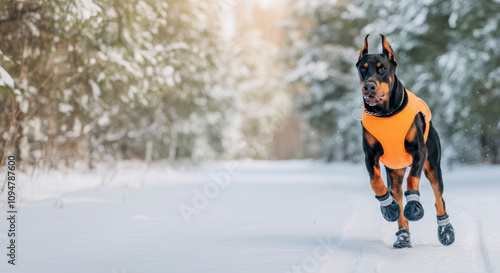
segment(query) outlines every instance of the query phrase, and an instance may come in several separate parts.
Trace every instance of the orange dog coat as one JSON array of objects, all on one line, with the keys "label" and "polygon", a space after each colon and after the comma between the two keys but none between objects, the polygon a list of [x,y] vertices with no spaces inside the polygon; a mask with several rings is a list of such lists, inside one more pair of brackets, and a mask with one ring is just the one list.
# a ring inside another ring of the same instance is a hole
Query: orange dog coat
[{"label": "orange dog coat", "polygon": [[378,117],[367,114],[366,116],[362,121],[363,127],[374,136],[382,145],[384,153],[380,158],[380,161],[386,166],[392,169],[397,169],[404,168],[412,164],[413,160],[412,156],[405,150],[404,144],[407,133],[414,120],[415,116],[421,112],[424,114],[426,124],[425,128],[424,137],[425,141],[427,141],[430,126],[429,125],[431,118],[431,113],[426,103],[411,92],[406,89],[406,93],[408,97],[408,104],[403,110],[394,116],[386,117]]}]

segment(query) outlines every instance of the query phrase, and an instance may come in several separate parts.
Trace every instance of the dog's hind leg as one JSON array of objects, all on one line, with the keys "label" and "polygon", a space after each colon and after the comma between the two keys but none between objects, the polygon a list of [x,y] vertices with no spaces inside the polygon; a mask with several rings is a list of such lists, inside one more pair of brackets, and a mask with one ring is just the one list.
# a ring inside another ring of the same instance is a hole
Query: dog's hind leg
[{"label": "dog's hind leg", "polygon": [[393,246],[396,248],[400,248],[411,247],[410,235],[409,230],[409,224],[407,219],[405,219],[403,212],[403,195],[402,186],[406,169],[407,168],[397,169],[391,169],[386,167],[388,188],[391,192],[393,197],[400,206],[400,216],[398,220],[398,232],[396,233],[397,239]]},{"label": "dog's hind leg", "polygon": [[450,245],[455,241],[454,230],[449,220],[449,217],[446,211],[445,203],[442,196],[444,190],[444,186],[440,164],[441,158],[441,150],[439,136],[431,124],[429,135],[426,145],[428,150],[428,157],[424,165],[424,172],[428,180],[429,180],[435,196],[435,205],[437,214],[438,228],[438,240],[444,245]]}]

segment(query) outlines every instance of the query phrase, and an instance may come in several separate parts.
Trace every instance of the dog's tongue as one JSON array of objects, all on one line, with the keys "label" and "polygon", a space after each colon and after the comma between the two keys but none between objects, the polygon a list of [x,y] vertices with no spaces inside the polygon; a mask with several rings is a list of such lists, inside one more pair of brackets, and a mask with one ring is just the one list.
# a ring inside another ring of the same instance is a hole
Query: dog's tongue
[{"label": "dog's tongue", "polygon": [[365,98],[365,102],[369,105],[372,106],[376,105],[379,101],[379,99],[373,96],[369,96]]}]

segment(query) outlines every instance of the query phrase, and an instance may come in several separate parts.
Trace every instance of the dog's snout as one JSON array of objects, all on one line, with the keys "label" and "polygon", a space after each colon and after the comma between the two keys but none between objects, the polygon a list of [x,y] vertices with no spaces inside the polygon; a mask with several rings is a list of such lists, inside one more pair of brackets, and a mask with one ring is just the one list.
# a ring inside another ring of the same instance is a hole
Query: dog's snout
[{"label": "dog's snout", "polygon": [[372,82],[368,82],[363,85],[363,90],[364,90],[366,95],[374,95],[375,93],[376,88],[376,84]]}]

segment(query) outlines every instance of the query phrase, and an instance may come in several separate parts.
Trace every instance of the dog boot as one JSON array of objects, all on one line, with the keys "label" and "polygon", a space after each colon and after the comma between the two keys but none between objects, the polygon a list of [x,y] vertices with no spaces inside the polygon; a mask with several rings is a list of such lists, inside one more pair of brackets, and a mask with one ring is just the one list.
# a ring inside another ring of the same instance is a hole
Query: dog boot
[{"label": "dog boot", "polygon": [[407,199],[407,203],[404,209],[404,215],[407,220],[412,221],[416,221],[421,219],[424,215],[424,210],[419,200],[420,193],[416,190],[410,190],[405,192],[405,195]]},{"label": "dog boot", "polygon": [[390,195],[388,191],[387,194],[381,197],[376,197],[376,199],[380,202],[381,206],[380,206],[383,217],[388,221],[392,222],[397,221],[400,216],[401,213],[399,204],[393,199],[392,195]]},{"label": "dog boot", "polygon": [[449,216],[446,214],[442,216],[437,216],[438,228],[438,238],[441,243],[446,246],[453,244],[455,237],[454,230],[449,220]]},{"label": "dog boot", "polygon": [[394,248],[410,248],[412,247],[410,239],[410,234],[407,228],[400,228],[396,234],[395,235],[397,236],[397,240],[393,245]]}]

